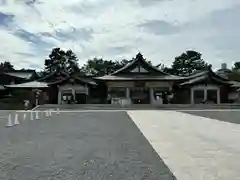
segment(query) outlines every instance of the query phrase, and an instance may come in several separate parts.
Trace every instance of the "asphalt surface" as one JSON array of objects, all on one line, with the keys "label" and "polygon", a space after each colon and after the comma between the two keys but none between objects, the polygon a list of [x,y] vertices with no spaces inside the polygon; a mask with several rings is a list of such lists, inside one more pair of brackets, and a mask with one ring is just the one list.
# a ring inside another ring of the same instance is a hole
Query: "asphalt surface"
[{"label": "asphalt surface", "polygon": [[54,114],[50,119],[46,119],[41,113],[41,120],[30,121],[28,115],[26,120],[22,119],[22,114],[19,114],[20,125],[8,128],[4,127],[6,123],[5,119],[1,119],[0,124],[0,179],[7,180],[170,180],[175,179],[169,169],[158,155],[133,122],[125,112],[82,112],[80,113],[62,113],[59,115]]},{"label": "asphalt surface", "polygon": [[205,117],[215,119],[217,120],[231,123],[240,124],[240,111],[236,110],[237,111],[232,110],[226,111],[228,110],[223,111],[217,110],[219,111],[210,110],[212,111],[182,111],[180,112],[191,114],[193,115]]}]

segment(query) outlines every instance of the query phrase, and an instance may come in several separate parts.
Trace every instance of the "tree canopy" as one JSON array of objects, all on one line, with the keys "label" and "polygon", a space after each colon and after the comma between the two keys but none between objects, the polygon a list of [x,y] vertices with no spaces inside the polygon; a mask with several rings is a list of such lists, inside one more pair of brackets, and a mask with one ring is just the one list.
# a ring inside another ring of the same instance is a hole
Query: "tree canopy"
[{"label": "tree canopy", "polygon": [[101,58],[92,58],[94,59],[89,59],[84,65],[81,69],[81,71],[87,74],[90,74],[96,76],[103,76],[103,75],[111,73],[121,68],[126,65],[126,64],[130,62],[129,60],[125,60],[125,59],[120,61],[104,60]]},{"label": "tree canopy", "polygon": [[[134,59],[128,60],[124,59],[119,61],[107,60],[100,58],[96,58],[90,59],[79,69],[78,63],[78,59],[74,52],[70,50],[65,51],[59,48],[54,48],[50,54],[48,59],[45,60],[45,65],[44,72],[46,73],[53,72],[61,70],[64,70],[68,72],[79,71],[88,75],[101,76],[111,73],[121,68]],[[193,73],[198,70],[201,70],[209,68],[209,64],[206,63],[202,58],[201,53],[192,50],[188,50],[175,58],[170,68],[165,66],[160,63],[157,67],[167,73],[176,75],[187,76]],[[147,62],[151,64],[148,60]]]},{"label": "tree canopy", "polygon": [[10,71],[14,70],[14,66],[8,61],[3,61],[5,62],[1,62],[0,65],[0,71]]},{"label": "tree canopy", "polygon": [[240,68],[240,62],[235,62],[232,68],[232,70],[239,70]]},{"label": "tree canopy", "polygon": [[170,71],[171,73],[171,74],[183,76],[187,76],[193,73],[198,70],[202,70],[206,69],[210,67],[211,66],[202,59],[202,54],[198,52],[190,50],[183,53],[179,56],[175,57],[175,58],[172,64],[171,68],[165,69],[166,71]]},{"label": "tree canopy", "polygon": [[[94,58],[90,59],[81,67],[79,67],[78,62],[79,60],[76,55],[72,50],[64,50],[58,47],[57,48],[53,48],[48,57],[45,61],[44,68],[42,75],[45,75],[54,72],[63,70],[70,73],[73,72],[77,72],[89,75],[100,76],[106,75],[111,73],[121,68],[127,64],[135,59],[135,57],[129,60],[126,59],[114,61],[115,60],[108,60],[101,58]],[[187,76],[199,70],[205,70],[211,66],[202,59],[202,54],[196,51],[188,50],[175,58],[170,67],[166,66],[160,62],[156,67],[167,73],[175,75],[183,76]],[[10,62],[6,61],[0,64],[0,70],[5,71],[14,70],[14,66]],[[236,62],[233,67],[233,70],[240,70],[240,62]],[[147,62],[151,64],[151,61],[146,60]]]},{"label": "tree canopy", "polygon": [[69,50],[65,51],[59,48],[53,48],[51,52],[48,59],[45,60],[45,64],[44,71],[46,73],[51,73],[57,71],[63,70],[67,72],[79,71],[78,63],[78,59],[75,53],[71,50]]}]

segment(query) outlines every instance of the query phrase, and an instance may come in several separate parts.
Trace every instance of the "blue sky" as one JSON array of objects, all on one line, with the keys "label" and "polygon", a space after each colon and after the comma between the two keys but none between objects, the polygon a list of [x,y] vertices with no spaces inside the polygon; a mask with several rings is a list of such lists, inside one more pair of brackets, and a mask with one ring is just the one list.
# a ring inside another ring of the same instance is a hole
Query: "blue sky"
[{"label": "blue sky", "polygon": [[131,59],[138,51],[142,52],[144,56],[155,64],[162,63],[170,65],[175,56],[179,55],[186,50],[191,49],[196,50],[202,53],[205,60],[213,65],[213,67],[218,68],[222,62],[227,62],[230,67],[234,61],[240,60],[240,55],[239,51],[240,43],[240,0],[66,0],[0,0],[0,55],[1,61],[9,60],[18,68],[33,68],[42,69],[44,60],[48,55],[53,47],[60,47],[66,49],[71,49],[76,53],[80,60],[80,64],[85,63],[87,59],[94,57],[101,57],[114,60],[126,58]]}]

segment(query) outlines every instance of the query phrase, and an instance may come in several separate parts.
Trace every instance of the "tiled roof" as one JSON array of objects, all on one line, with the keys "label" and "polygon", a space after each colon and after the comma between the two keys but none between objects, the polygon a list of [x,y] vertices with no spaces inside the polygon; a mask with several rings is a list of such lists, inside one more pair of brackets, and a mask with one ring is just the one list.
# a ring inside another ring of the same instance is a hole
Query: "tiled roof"
[{"label": "tiled roof", "polygon": [[228,79],[221,76],[220,76],[212,71],[213,70],[207,70],[209,71],[204,71],[196,73],[186,78],[186,81],[188,78],[188,81],[184,82],[180,84],[181,86],[188,85],[200,82],[208,78],[210,78],[215,81],[222,83],[231,85],[232,83],[233,85],[233,82],[228,80]]},{"label": "tiled roof", "polygon": [[156,76],[149,76],[143,75],[127,76],[118,76],[110,75],[106,75],[101,77],[97,77],[94,79],[105,80],[178,80],[185,79],[185,77],[180,77],[172,75]]},{"label": "tiled roof", "polygon": [[48,84],[43,82],[33,81],[30,82],[18,84],[6,85],[3,86],[10,88],[44,88],[48,87]]},{"label": "tiled roof", "polygon": [[181,86],[188,85],[199,82],[207,78],[209,76],[205,75],[203,75],[198,77],[197,77],[189,80],[185,82],[180,84]]},{"label": "tiled roof", "polygon": [[91,78],[83,77],[75,77],[76,79],[83,82],[87,84],[96,85],[98,84]]},{"label": "tiled roof", "polygon": [[240,82],[235,81],[231,81],[232,85],[231,87],[240,88]]},{"label": "tiled roof", "polygon": [[162,76],[169,75],[168,73],[162,71],[156,67],[151,65],[152,64],[150,64],[144,59],[143,58],[141,54],[139,53],[138,53],[135,58],[135,59],[131,61],[123,67],[112,73],[111,75],[116,75],[126,70],[132,66],[134,66],[134,65],[139,63],[143,64],[148,67],[148,68],[153,70],[153,71],[158,73],[159,74],[164,75]]},{"label": "tiled roof", "polygon": [[3,73],[5,74],[16,77],[26,79],[30,79],[32,77],[33,73],[31,72],[5,72],[7,73]]}]

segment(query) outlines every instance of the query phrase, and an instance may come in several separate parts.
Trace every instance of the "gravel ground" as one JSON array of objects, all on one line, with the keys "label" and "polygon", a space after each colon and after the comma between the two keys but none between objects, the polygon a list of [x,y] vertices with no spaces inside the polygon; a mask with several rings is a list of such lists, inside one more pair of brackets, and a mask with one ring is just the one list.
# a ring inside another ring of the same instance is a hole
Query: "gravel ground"
[{"label": "gravel ground", "polygon": [[181,112],[190,114],[199,116],[204,117],[215,119],[217,119],[217,120],[226,122],[240,124],[240,112],[239,110],[233,111],[235,110],[231,110],[227,111],[228,110],[220,111],[216,111],[212,110],[214,111],[181,111]]},{"label": "gravel ground", "polygon": [[0,179],[5,180],[170,180],[175,179],[169,169],[164,163],[135,125],[124,112],[83,112],[81,113],[62,113],[59,115],[55,115],[50,119],[45,119],[41,113],[41,120],[30,121],[28,116],[26,120],[22,119],[22,114],[19,114],[20,125],[8,128],[4,127],[6,123],[6,119],[1,119],[0,124]]}]

